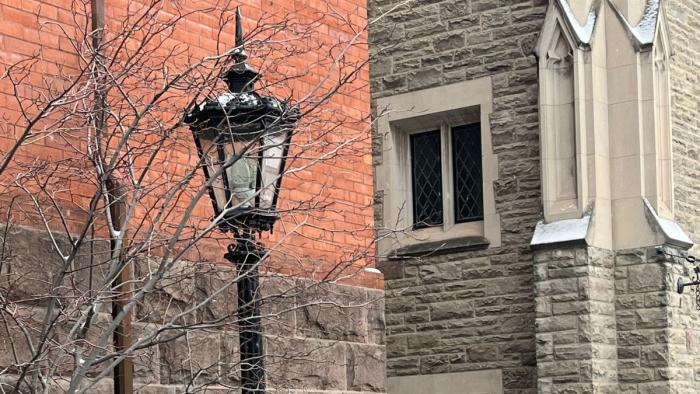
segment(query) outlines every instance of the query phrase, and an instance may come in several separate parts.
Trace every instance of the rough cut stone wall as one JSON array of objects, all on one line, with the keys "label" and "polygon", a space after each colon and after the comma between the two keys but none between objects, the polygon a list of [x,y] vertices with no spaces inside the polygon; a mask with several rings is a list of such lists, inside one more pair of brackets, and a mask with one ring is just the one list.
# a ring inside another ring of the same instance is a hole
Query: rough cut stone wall
[{"label": "rough cut stone wall", "polygon": [[535,254],[535,299],[537,307],[536,332],[537,344],[537,371],[539,393],[617,393],[617,362],[615,328],[614,254],[608,250],[582,246],[538,250]]},{"label": "rough cut stone wall", "polygon": [[[677,392],[700,393],[700,309],[697,305],[698,297],[693,288],[687,286],[682,296],[675,293],[677,277],[682,277],[686,283],[694,276],[693,266],[682,259],[667,259],[664,267],[667,273],[664,282],[668,287],[671,278],[671,290],[668,296],[668,317],[669,321],[668,338],[670,354],[669,361],[670,367],[668,373],[669,377],[672,381],[672,391]],[[671,253],[678,254],[677,250],[670,248]]]},{"label": "rough cut stone wall", "polygon": [[[696,256],[700,255],[700,187],[700,89],[700,72],[700,4],[700,0],[665,0],[665,7],[673,53],[671,59],[672,120],[673,148],[675,217],[697,245],[690,251]],[[700,392],[700,313],[695,306],[695,295],[691,288],[686,288],[685,294],[681,297],[672,290],[664,301],[667,306],[667,314],[671,328],[667,330],[670,350],[669,368],[664,378],[671,379],[673,392]],[[671,265],[663,265],[666,280],[673,279],[671,286],[673,290],[676,278],[681,275],[687,282],[694,273],[689,265],[675,264]]]},{"label": "rough cut stone wall", "polygon": [[[700,353],[700,320],[695,305],[695,293],[688,287],[683,295],[677,294],[675,282],[680,275],[687,279],[691,267],[680,260],[659,255],[654,248],[620,251],[616,257],[616,308],[620,393],[700,393],[697,382],[698,364]],[[667,248],[668,253],[678,254],[678,250]]]},{"label": "rough cut stone wall", "polygon": [[[384,316],[383,291],[325,283],[321,284],[304,279],[268,276],[263,279],[261,290],[264,341],[268,386],[279,393],[296,392],[365,392],[383,392],[385,388]],[[237,308],[235,274],[228,266],[183,263],[176,264],[157,289],[149,294],[137,310],[133,327],[135,338],[161,330],[159,337],[163,342],[140,352],[134,359],[136,391],[144,394],[209,393],[237,393],[240,373],[237,326],[233,321]],[[27,339],[19,329],[17,322],[29,333],[35,347],[45,314],[51,283],[61,268],[61,262],[44,232],[14,225],[5,237],[5,226],[0,226],[2,257],[0,261],[0,293],[3,297],[0,330],[0,392],[7,392],[16,380],[17,367],[32,357]],[[70,302],[84,299],[89,286],[87,267],[94,265],[93,286],[99,285],[107,244],[103,241],[98,241],[80,254],[73,273],[64,281],[56,327],[41,355],[43,367],[59,366],[50,383],[50,393],[62,393],[66,388],[76,362],[71,354],[75,342],[67,334],[77,316]],[[92,344],[111,321],[108,304],[96,321],[87,339]],[[164,324],[172,320],[180,324],[214,322],[208,327],[192,330],[172,341],[182,330],[164,330]],[[227,284],[233,284],[205,307],[190,313],[184,312]],[[103,380],[89,393],[113,393],[111,377]],[[137,282],[148,274],[148,261],[142,261],[134,270]],[[93,376],[104,368],[103,363],[88,374]],[[64,245],[66,241],[59,238],[59,244]]]},{"label": "rough cut stone wall", "polygon": [[668,324],[668,311],[667,307],[670,303],[670,277],[665,280],[668,268],[661,257],[647,256],[651,252],[643,249],[620,252],[617,256],[615,273],[617,298],[616,307],[618,350],[618,361],[620,388],[623,392],[670,392],[669,377],[669,333],[666,329]]},{"label": "rough cut stone wall", "polygon": [[502,369],[505,392],[525,392],[534,386],[534,326],[531,261],[518,261],[515,253],[495,255],[490,252],[460,254],[421,260],[403,261],[387,282],[386,314],[387,322],[387,367],[389,376],[428,374],[488,369]]},{"label": "rough cut stone wall", "polygon": [[[675,284],[678,277],[688,278],[692,267],[681,259],[669,257],[658,253],[654,247],[614,252],[583,246],[536,251],[535,256],[535,299],[537,306],[537,368],[538,389],[540,393],[700,393],[697,380],[700,364],[700,315],[695,306],[695,294],[689,287],[682,296],[677,293]],[[677,249],[666,247],[666,251],[674,255],[681,253]]]},{"label": "rough cut stone wall", "polygon": [[[544,18],[547,2],[540,0],[495,1],[491,0],[450,1],[412,2],[387,15],[385,21],[371,26],[370,34],[371,50],[382,53],[370,67],[372,97],[376,98],[491,75],[493,80],[493,111],[490,121],[494,152],[498,157],[499,180],[494,184],[496,211],[500,214],[503,247],[431,258],[389,261],[382,267],[386,282],[388,375],[393,376],[484,369],[502,368],[505,393],[526,393],[535,391],[535,351],[532,255],[528,244],[541,210],[537,96],[537,65],[532,50]],[[370,19],[401,3],[396,0],[369,0]],[[377,189],[377,223],[381,223],[382,192]],[[382,149],[380,138],[374,143],[375,153]],[[373,162],[381,160],[376,154]]]},{"label": "rough cut stone wall", "polygon": [[[700,23],[700,0],[665,0],[665,6],[673,52],[671,59],[672,119],[675,201],[675,213],[677,219],[696,243],[700,242],[700,169],[700,91],[698,87],[700,83]],[[696,254],[700,254],[700,246],[693,249]]]}]

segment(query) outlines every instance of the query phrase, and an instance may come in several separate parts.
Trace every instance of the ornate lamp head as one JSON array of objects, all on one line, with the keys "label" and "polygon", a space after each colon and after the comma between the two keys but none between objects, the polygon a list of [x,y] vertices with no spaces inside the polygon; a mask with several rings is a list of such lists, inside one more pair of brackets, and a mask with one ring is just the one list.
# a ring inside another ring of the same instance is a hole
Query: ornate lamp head
[{"label": "ornate lamp head", "polygon": [[229,91],[204,101],[186,116],[185,122],[189,124],[193,134],[205,178],[210,185],[209,190],[219,227],[224,231],[238,232],[244,230],[263,231],[270,230],[278,216],[276,206],[293,129],[299,117],[299,111],[273,96],[262,96],[255,90],[255,84],[260,78],[260,74],[246,63],[247,57],[244,46],[240,9],[236,11],[236,46],[231,55],[235,63],[220,76],[228,84]]}]

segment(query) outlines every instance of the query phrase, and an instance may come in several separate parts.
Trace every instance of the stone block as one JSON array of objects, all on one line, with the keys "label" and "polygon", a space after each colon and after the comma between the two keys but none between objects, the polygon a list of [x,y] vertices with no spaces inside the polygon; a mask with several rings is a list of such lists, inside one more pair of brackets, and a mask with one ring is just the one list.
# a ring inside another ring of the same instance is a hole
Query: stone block
[{"label": "stone block", "polygon": [[615,256],[615,263],[616,267],[619,267],[633,265],[643,265],[647,263],[646,255],[644,251],[640,250],[631,250],[629,251],[624,251],[618,252]]},{"label": "stone block", "polygon": [[550,334],[538,334],[536,342],[536,352],[538,361],[540,360],[545,361],[549,361],[553,359],[554,353],[554,345],[553,336]]},{"label": "stone block", "polygon": [[[64,267],[64,262],[56,247],[65,255],[71,254],[72,247],[67,237],[59,231],[55,232],[53,241],[46,231],[33,229],[25,226],[13,225],[8,228],[4,225],[0,225],[0,242],[3,246],[4,260],[0,268],[0,290],[7,301],[25,301],[35,304],[46,304],[51,293],[60,297],[80,297],[90,288],[103,288],[108,266],[109,254],[108,243],[102,240],[85,241],[75,253],[75,258],[69,267]],[[69,272],[64,274],[64,269]]]},{"label": "stone block", "polygon": [[[240,353],[240,346],[239,333],[236,331],[225,331],[220,334],[221,345],[220,368],[220,382],[224,384],[236,385],[240,383],[241,370]],[[266,351],[264,347],[262,351]]]},{"label": "stone block", "polygon": [[617,348],[616,344],[606,344],[595,343],[591,344],[592,352],[592,356],[597,359],[617,360]]},{"label": "stone block", "polygon": [[415,351],[422,352],[429,352],[431,348],[437,345],[439,341],[438,335],[434,333],[426,332],[428,333],[415,334],[407,336],[407,347],[410,353],[415,354]]},{"label": "stone block", "polygon": [[646,368],[633,368],[631,369],[622,369],[618,370],[618,377],[619,381],[629,383],[634,382],[638,382],[638,383],[651,381],[653,378],[653,370]]},{"label": "stone block", "polygon": [[465,45],[465,37],[464,32],[458,31],[435,37],[433,44],[433,46],[436,50],[440,52],[452,50],[464,47]]},{"label": "stone block", "polygon": [[411,357],[398,358],[387,360],[387,368],[389,376],[412,375],[418,374],[420,370],[420,358],[415,356]]},{"label": "stone block", "polygon": [[415,311],[417,308],[416,301],[418,297],[412,297],[409,296],[405,297],[388,297],[385,304],[386,306],[386,314],[400,314]]},{"label": "stone block", "polygon": [[530,315],[521,314],[519,315],[514,315],[503,317],[498,319],[495,328],[484,330],[483,334],[488,335],[496,333],[504,334],[513,333],[519,333],[527,330],[534,325],[534,316]]},{"label": "stone block", "polygon": [[367,290],[368,300],[367,319],[368,339],[369,343],[378,344],[385,344],[385,330],[386,326],[385,315],[385,304],[384,293],[380,291]]},{"label": "stone block", "polygon": [[81,388],[86,390],[86,392],[97,394],[114,394],[114,383],[111,378],[109,379],[100,379],[99,381],[95,381],[91,379],[85,379],[80,383]]},{"label": "stone block", "polygon": [[500,9],[499,11],[489,12],[485,12],[481,14],[481,19],[482,29],[485,30],[498,27],[502,27],[510,22],[510,14],[509,10],[505,11]]},{"label": "stone block", "polygon": [[554,362],[538,362],[538,375],[544,377],[551,377],[573,375],[578,375],[580,369],[580,365],[578,361],[558,361]]},{"label": "stone block", "polygon": [[406,324],[426,323],[430,321],[430,312],[426,310],[427,311],[418,311],[405,314],[404,318]]},{"label": "stone block", "polygon": [[536,318],[536,328],[537,332],[549,332],[571,330],[577,327],[577,315],[564,315],[562,316],[556,316],[541,318]]},{"label": "stone block", "polygon": [[56,367],[59,373],[72,371],[73,365],[73,360],[66,352],[60,349],[60,345],[66,343],[66,330],[61,320],[57,320],[57,326],[49,333],[43,353],[36,355],[31,348],[41,341],[40,335],[47,310],[42,307],[35,307],[19,304],[12,307],[13,314],[5,313],[0,314],[0,371],[13,371],[30,362],[36,357],[42,358],[47,361],[38,363],[45,367]]},{"label": "stone block", "polygon": [[635,292],[658,291],[664,289],[664,273],[661,265],[655,264],[642,264],[640,265],[633,265],[628,267],[628,288],[630,292]]},{"label": "stone block", "polygon": [[628,369],[639,368],[640,366],[640,360],[638,359],[630,359],[626,360],[618,360],[618,362],[617,367],[621,369]]},{"label": "stone block", "polygon": [[486,288],[486,292],[488,296],[497,296],[515,293],[519,293],[525,290],[531,288],[531,273],[530,275],[518,277],[513,277],[495,278],[484,281]]},{"label": "stone block", "polygon": [[476,317],[485,316],[501,316],[510,312],[514,308],[508,305],[502,305],[504,306],[499,306],[480,308],[476,308],[474,313]]},{"label": "stone block", "polygon": [[367,291],[363,288],[322,283],[310,283],[307,287],[300,289],[297,298],[297,306],[295,313],[298,334],[309,337],[356,342],[366,342],[368,337],[368,325],[367,318],[369,306],[367,297]]},{"label": "stone block", "polygon": [[618,347],[617,351],[618,359],[639,359],[640,355],[640,347]]},{"label": "stone block", "polygon": [[[134,366],[134,380],[140,383],[148,385],[152,384],[156,384],[160,382],[160,357],[157,345],[139,350],[132,359]],[[134,323],[132,327],[135,338],[148,338],[153,337],[153,341],[158,339],[156,337],[158,326],[152,323]]]},{"label": "stone block", "polygon": [[616,304],[617,308],[625,309],[629,309],[644,308],[644,302],[645,294],[632,294],[630,295],[618,295],[616,298]]},{"label": "stone block", "polygon": [[497,345],[486,344],[484,345],[472,345],[467,347],[467,359],[471,362],[483,362],[498,361],[500,358],[500,354],[499,349]]},{"label": "stone block", "polygon": [[652,346],[644,347],[641,349],[640,366],[645,367],[663,367],[669,365],[669,356],[668,351],[665,346],[659,345],[657,346]]},{"label": "stone block", "polygon": [[206,302],[197,312],[198,318],[207,321],[235,318],[238,309],[237,292],[237,275],[235,269],[229,265],[217,264],[197,264],[197,269],[195,273],[194,282],[195,290],[194,297],[199,303]]},{"label": "stone block", "polygon": [[[143,303],[137,308],[136,315],[140,321],[163,324],[173,320],[178,323],[186,324],[196,317],[196,311],[187,312],[197,303],[198,293],[196,282],[196,276],[199,265],[185,262],[175,262],[152,291],[145,295]],[[158,268],[160,263],[158,259],[144,259],[136,261],[134,271],[135,281],[145,283]]]},{"label": "stone block", "polygon": [[442,20],[455,18],[464,16],[469,14],[469,10],[468,3],[444,2],[440,4],[440,16]]},{"label": "stone block", "polygon": [[187,383],[194,379],[219,379],[220,339],[219,333],[202,330],[193,330],[178,338],[167,341],[159,345],[159,349],[161,365],[161,383]]},{"label": "stone block", "polygon": [[295,313],[297,297],[305,291],[310,282],[296,278],[280,276],[261,276],[259,296],[261,300],[261,317],[263,328],[263,332],[268,335],[283,335],[290,336],[294,334],[295,330]]},{"label": "stone block", "polygon": [[384,89],[391,90],[405,88],[407,83],[407,79],[406,75],[388,75],[382,78],[382,85]]},{"label": "stone block", "polygon": [[278,390],[296,389],[309,390],[344,390],[346,386],[346,348],[345,344],[320,340],[276,337],[266,337],[264,347],[266,355],[266,372],[271,388]]},{"label": "stone block", "polygon": [[645,294],[644,299],[644,307],[650,308],[657,307],[663,307],[675,304],[672,301],[672,296],[665,292],[661,293],[657,293]]},{"label": "stone block", "polygon": [[134,389],[136,394],[176,394],[177,392],[175,386],[169,386],[153,384],[148,384],[150,385],[136,386]]},{"label": "stone block", "polygon": [[507,389],[526,389],[534,386],[535,382],[535,368],[524,368],[504,368],[502,372],[503,387]]},{"label": "stone block", "polygon": [[554,279],[535,283],[535,296],[547,296],[574,293],[578,292],[578,278],[564,278],[562,279]]},{"label": "stone block", "polygon": [[476,280],[490,278],[496,278],[503,277],[506,273],[506,267],[492,266],[487,259],[483,259],[480,264],[475,267],[465,267],[462,272],[462,279],[469,280]]},{"label": "stone block", "polygon": [[655,332],[650,330],[637,330],[639,331],[623,332],[618,332],[618,344],[622,346],[641,345],[646,345],[651,344],[655,342]]},{"label": "stone block", "polygon": [[434,67],[430,68],[423,68],[413,72],[409,73],[408,88],[412,90],[417,89],[421,89],[430,87],[438,85],[441,81],[442,75],[442,70],[438,67]]},{"label": "stone block", "polygon": [[574,301],[572,302],[566,302],[554,303],[552,304],[553,310],[553,315],[579,314],[590,313],[591,306],[589,302],[583,301]]},{"label": "stone block", "polygon": [[449,262],[451,263],[429,264],[421,264],[419,273],[423,284],[441,284],[448,282],[462,279],[462,268],[460,264],[455,262]]},{"label": "stone block", "polygon": [[[64,350],[65,344],[69,343],[82,347],[86,353],[96,350],[97,357],[103,356],[114,350],[111,333],[106,339],[106,345],[102,347],[99,344],[100,337],[108,330],[112,322],[111,315],[106,313],[99,313],[93,317],[85,338],[81,339],[77,338],[75,334],[70,335],[72,331],[78,323],[78,319],[67,319],[63,320],[59,319],[53,329],[57,343],[62,345],[56,348],[57,352],[51,352],[50,358],[55,357],[55,363],[57,366],[57,372],[66,375],[77,367],[75,357]],[[87,374],[91,376],[99,372],[102,372],[104,365],[92,365]],[[111,370],[107,376],[112,377]]]},{"label": "stone block", "polygon": [[636,311],[637,323],[637,327],[646,329],[651,328],[663,328],[667,326],[668,322],[668,318],[667,313],[664,309],[660,308],[653,308],[649,309],[641,309]]},{"label": "stone block", "polygon": [[406,336],[398,336],[390,336],[387,338],[386,347],[387,357],[390,358],[406,356],[407,354],[407,343]]},{"label": "stone block", "polygon": [[555,359],[562,360],[586,360],[592,358],[592,349],[590,344],[584,344],[558,345],[554,346],[554,353]]},{"label": "stone block", "polygon": [[545,298],[537,298],[535,301],[535,310],[537,318],[547,317],[552,315],[552,304],[550,300]]},{"label": "stone block", "polygon": [[391,280],[402,279],[404,276],[404,269],[403,265],[399,262],[391,260],[382,260],[377,262],[377,268],[381,271],[384,276],[385,281]]},{"label": "stone block", "polygon": [[346,348],[346,365],[347,389],[352,391],[375,392],[381,392],[385,391],[386,384],[385,357],[384,349],[382,346],[368,345],[348,344]]},{"label": "stone block", "polygon": [[472,303],[469,301],[455,301],[453,302],[448,302],[433,304],[430,307],[430,315],[431,321],[450,319],[455,319],[470,318],[474,316],[474,311]]},{"label": "stone block", "polygon": [[670,382],[650,382],[646,383],[641,383],[637,385],[637,389],[636,394],[668,394],[672,393],[671,386]]},{"label": "stone block", "polygon": [[579,285],[582,293],[587,299],[608,302],[613,302],[615,299],[614,282],[610,279],[605,279],[593,277],[588,277],[579,279]]}]

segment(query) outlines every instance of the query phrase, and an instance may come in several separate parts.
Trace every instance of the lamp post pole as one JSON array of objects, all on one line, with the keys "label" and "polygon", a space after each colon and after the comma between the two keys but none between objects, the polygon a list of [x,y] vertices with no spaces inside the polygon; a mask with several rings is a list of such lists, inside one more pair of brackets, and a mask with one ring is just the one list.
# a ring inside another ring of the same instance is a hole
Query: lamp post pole
[{"label": "lamp post pole", "polygon": [[259,394],[265,392],[265,375],[263,359],[262,327],[261,322],[259,288],[259,275],[258,264],[265,251],[260,245],[255,242],[253,234],[249,231],[244,231],[235,244],[229,245],[228,251],[224,256],[227,260],[236,266],[240,280],[237,284],[238,298],[239,340],[241,365],[241,394]]}]

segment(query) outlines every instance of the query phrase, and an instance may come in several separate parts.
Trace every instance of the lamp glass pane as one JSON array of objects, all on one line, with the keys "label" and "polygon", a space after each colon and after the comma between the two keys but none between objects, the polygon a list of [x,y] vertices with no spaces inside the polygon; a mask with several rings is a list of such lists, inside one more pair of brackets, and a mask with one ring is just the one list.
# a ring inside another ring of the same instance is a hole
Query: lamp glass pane
[{"label": "lamp glass pane", "polygon": [[[217,150],[216,133],[212,132],[202,132],[199,136],[199,141],[204,159],[204,164],[207,168],[207,173],[210,178],[215,175],[217,171],[222,167],[219,159],[219,155]],[[214,179],[211,187],[215,200],[215,206],[216,214],[220,213],[227,201],[223,179],[224,178],[220,175]]]},{"label": "lamp glass pane", "polygon": [[277,132],[265,134],[262,138],[262,158],[260,204],[260,208],[268,209],[272,209],[275,195],[277,182],[280,175],[284,152],[284,145],[286,142],[286,132],[278,131]]},{"label": "lamp glass pane", "polygon": [[[231,194],[230,208],[248,208],[253,206],[255,201],[256,183],[256,179],[258,168],[258,161],[256,157],[256,147],[252,146],[243,157],[238,158],[233,164],[226,169],[226,176]],[[227,162],[234,156],[243,152],[250,141],[243,141],[234,139],[229,141],[224,147]]]}]

